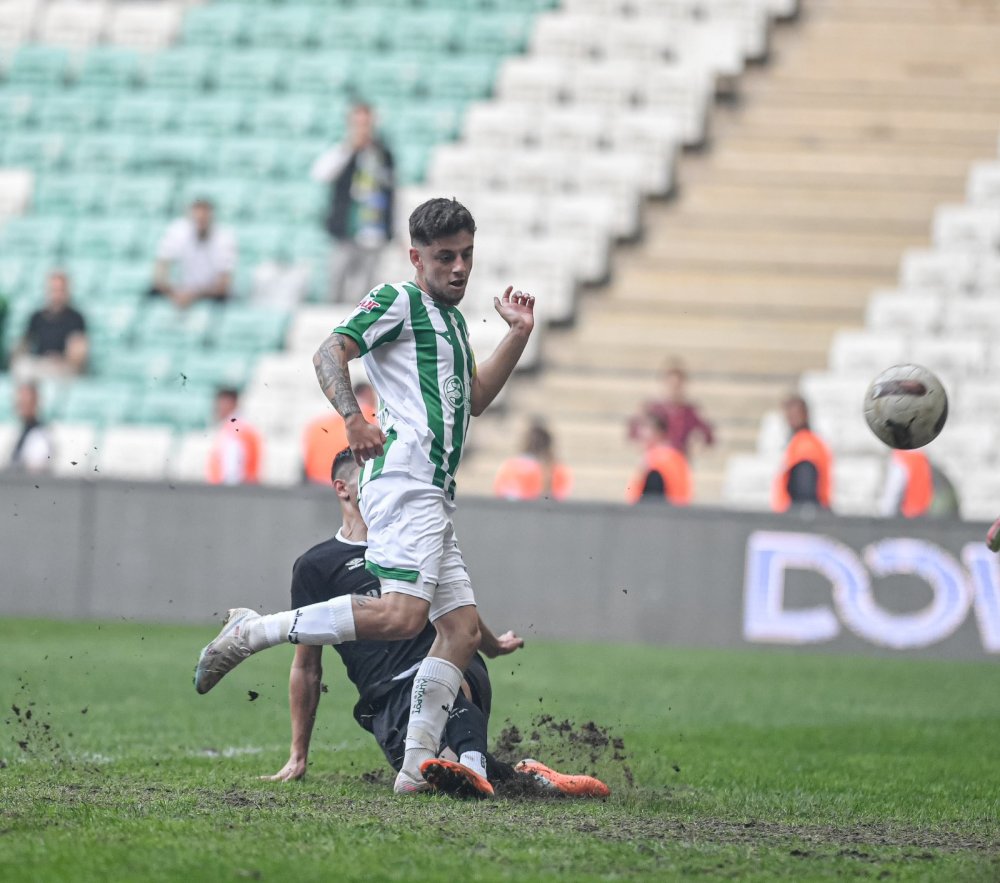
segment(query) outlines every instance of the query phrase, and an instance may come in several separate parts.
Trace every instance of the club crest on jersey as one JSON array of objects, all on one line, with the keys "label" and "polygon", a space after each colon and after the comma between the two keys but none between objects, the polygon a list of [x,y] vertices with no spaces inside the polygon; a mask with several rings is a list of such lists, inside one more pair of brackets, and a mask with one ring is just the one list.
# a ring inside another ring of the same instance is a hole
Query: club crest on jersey
[{"label": "club crest on jersey", "polygon": [[445,398],[450,402],[453,407],[457,407],[466,400],[466,392],[465,387],[461,379],[457,375],[453,375],[443,382],[442,388]]}]

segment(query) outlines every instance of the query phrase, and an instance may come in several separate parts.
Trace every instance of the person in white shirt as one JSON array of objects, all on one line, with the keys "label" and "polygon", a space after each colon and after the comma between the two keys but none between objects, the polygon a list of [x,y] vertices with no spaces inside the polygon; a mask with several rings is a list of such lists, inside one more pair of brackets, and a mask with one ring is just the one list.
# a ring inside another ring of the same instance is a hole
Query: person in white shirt
[{"label": "person in white shirt", "polygon": [[20,432],[10,459],[10,468],[34,474],[51,471],[53,449],[50,437],[38,415],[38,388],[32,383],[21,383],[16,390],[15,408],[21,421]]},{"label": "person in white shirt", "polygon": [[394,163],[392,154],[375,133],[375,118],[371,106],[358,102],[351,109],[348,122],[349,132],[345,141],[326,150],[314,162],[311,173],[313,180],[330,186],[330,201],[325,226],[332,239],[330,297],[333,302],[357,301],[375,285],[378,268],[378,261],[384,247],[393,235]]},{"label": "person in white shirt", "polygon": [[214,225],[214,206],[210,200],[200,197],[192,203],[187,217],[177,219],[171,223],[158,246],[152,294],[168,297],[178,307],[185,308],[200,300],[223,301],[229,297],[237,259],[237,245],[235,235],[230,229]]}]

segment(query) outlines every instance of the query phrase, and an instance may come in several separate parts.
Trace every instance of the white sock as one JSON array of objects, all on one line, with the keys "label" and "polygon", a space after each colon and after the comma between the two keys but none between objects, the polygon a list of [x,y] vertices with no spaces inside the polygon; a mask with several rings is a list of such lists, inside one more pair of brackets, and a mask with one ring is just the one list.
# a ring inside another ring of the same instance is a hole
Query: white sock
[{"label": "white sock", "polygon": [[474,771],[484,778],[487,778],[485,754],[477,751],[469,751],[462,754],[459,761],[462,765]]},{"label": "white sock", "polygon": [[425,657],[416,674],[411,694],[411,705],[409,721],[405,742],[403,769],[412,776],[420,776],[419,767],[424,761],[436,756],[452,705],[460,687],[463,677],[461,671],[451,663],[441,658]]},{"label": "white sock", "polygon": [[352,597],[348,595],[334,598],[329,601],[306,606],[298,609],[260,617],[248,630],[247,640],[254,652],[287,641],[295,644],[314,645],[333,645],[355,640],[356,636]]}]

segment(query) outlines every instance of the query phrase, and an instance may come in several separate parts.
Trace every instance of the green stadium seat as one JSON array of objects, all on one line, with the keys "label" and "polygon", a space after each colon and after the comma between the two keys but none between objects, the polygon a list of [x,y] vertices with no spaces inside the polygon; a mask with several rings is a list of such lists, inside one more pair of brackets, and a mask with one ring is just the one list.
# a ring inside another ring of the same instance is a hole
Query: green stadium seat
[{"label": "green stadium seat", "polygon": [[354,73],[359,65],[359,59],[348,50],[340,52],[319,52],[295,54],[290,58],[286,74],[286,86],[288,93],[298,95],[309,94],[322,95],[324,99],[335,100],[352,86]]},{"label": "green stadium seat", "polygon": [[431,145],[416,143],[407,143],[398,147],[394,155],[397,181],[401,184],[408,185],[423,182],[432,149]]},{"label": "green stadium seat", "polygon": [[99,291],[107,272],[107,264],[104,260],[89,258],[72,258],[61,263],[63,268],[68,275],[70,283],[70,288],[75,305],[83,311],[86,318],[88,311],[88,304],[95,299],[95,293]]},{"label": "green stadium seat", "polygon": [[185,349],[202,346],[212,325],[218,321],[218,312],[220,308],[210,303],[197,303],[186,309],[179,309],[164,299],[158,298],[153,300],[134,330],[135,341],[144,346],[172,346],[176,349]]},{"label": "green stadium seat", "polygon": [[34,110],[37,100],[30,92],[22,91],[5,91],[0,92],[0,132],[8,132],[28,126],[32,119]]},{"label": "green stadium seat", "polygon": [[124,95],[117,97],[109,112],[109,127],[118,134],[158,135],[169,129],[174,123],[180,104],[177,99],[144,93],[137,95]]},{"label": "green stadium seat", "polygon": [[243,178],[205,177],[188,178],[184,183],[178,202],[178,209],[185,208],[196,198],[208,198],[214,203],[216,216],[219,220],[227,222],[240,219],[243,215],[246,206],[253,197],[256,182]]},{"label": "green stadium seat", "polygon": [[14,384],[13,379],[9,373],[0,373],[0,423],[10,422],[14,420],[15,416],[14,409]]},{"label": "green stadium seat", "polygon": [[253,361],[251,356],[239,352],[206,350],[189,350],[181,355],[178,360],[180,374],[190,383],[194,383],[214,389],[223,388],[242,389],[248,382]]},{"label": "green stadium seat", "polygon": [[178,117],[177,125],[180,132],[186,135],[227,136],[239,132],[247,115],[248,105],[244,99],[229,97],[198,97],[184,103]]},{"label": "green stadium seat", "polygon": [[98,46],[91,49],[84,55],[77,82],[77,88],[99,90],[113,93],[134,86],[140,79],[140,55],[135,49],[118,46]]},{"label": "green stadium seat", "polygon": [[239,4],[213,3],[188,10],[184,17],[182,28],[182,40],[185,45],[217,48],[234,46],[243,41],[252,15],[250,9]]},{"label": "green stadium seat", "polygon": [[104,301],[131,302],[133,304],[146,295],[152,283],[153,266],[150,260],[116,261],[111,264],[106,277],[100,287],[99,297]]},{"label": "green stadium seat", "polygon": [[138,136],[126,134],[89,134],[75,138],[69,150],[68,165],[75,171],[114,174],[120,174],[135,168],[139,155],[144,153],[149,148],[139,140]]},{"label": "green stadium seat", "polygon": [[110,303],[106,301],[101,303],[100,309],[88,311],[86,315],[88,335],[93,346],[99,346],[110,343],[112,349],[120,349],[130,339],[140,311],[137,298],[133,298],[131,302]]},{"label": "green stadium seat", "polygon": [[215,53],[205,47],[181,47],[155,53],[152,57],[144,78],[147,89],[179,95],[200,92],[207,88],[211,71],[216,61]]},{"label": "green stadium seat", "polygon": [[399,58],[395,54],[366,60],[355,81],[355,87],[360,97],[373,103],[385,99],[409,98],[416,95],[423,86],[425,66],[421,61],[415,58]]},{"label": "green stadium seat", "polygon": [[295,139],[286,142],[281,153],[278,172],[288,178],[299,181],[308,180],[311,167],[321,152],[329,146],[329,142],[322,139]]},{"label": "green stadium seat", "polygon": [[138,160],[137,170],[149,173],[157,172],[164,173],[200,174],[208,168],[215,154],[213,140],[205,136],[190,135],[166,135],[146,142],[142,154]]},{"label": "green stadium seat", "polygon": [[141,397],[133,415],[133,422],[145,424],[168,424],[183,430],[206,427],[212,418],[214,393],[210,388],[186,384],[181,386],[157,387],[146,390]]},{"label": "green stadium seat", "polygon": [[75,91],[64,93],[51,93],[37,102],[35,113],[35,123],[39,130],[73,133],[87,132],[99,129],[105,122],[107,102],[100,97],[87,93],[82,94]]},{"label": "green stadium seat", "polygon": [[58,217],[29,216],[11,218],[0,230],[0,254],[7,256],[17,256],[53,260],[58,258],[70,233],[71,225],[66,219]]},{"label": "green stadium seat", "polygon": [[66,245],[67,252],[74,258],[99,258],[111,260],[127,258],[135,255],[138,250],[143,222],[132,219],[108,218],[90,218],[75,225]]},{"label": "green stadium seat", "polygon": [[286,311],[252,306],[231,304],[226,309],[222,319],[214,335],[214,346],[219,350],[251,353],[279,349],[283,344],[289,316]]},{"label": "green stadium seat", "polygon": [[154,218],[167,216],[173,208],[176,186],[175,180],[172,176],[160,175],[118,177],[112,182],[105,205],[106,212],[114,216],[129,216],[150,220]]},{"label": "green stadium seat", "polygon": [[428,97],[439,99],[461,99],[468,100],[488,97],[493,89],[497,68],[497,61],[490,57],[452,57],[439,59],[432,63],[425,80]]},{"label": "green stadium seat", "polygon": [[455,139],[460,133],[463,113],[463,103],[455,101],[434,101],[414,102],[410,101],[391,104],[381,108],[379,116],[383,133],[391,146],[404,143],[412,139],[430,145]]},{"label": "green stadium seat", "polygon": [[464,53],[479,56],[500,56],[521,52],[526,49],[534,20],[534,16],[519,10],[512,11],[496,11],[471,15],[463,20],[463,25],[458,34],[457,42]]},{"label": "green stadium seat", "polygon": [[328,200],[328,188],[309,181],[291,181],[263,182],[254,189],[253,198],[247,203],[249,221],[316,224],[321,222]]},{"label": "green stadium seat", "polygon": [[18,297],[27,278],[30,261],[26,258],[14,256],[2,255],[0,259],[0,299],[6,302]]},{"label": "green stadium seat", "polygon": [[287,226],[277,223],[260,223],[256,224],[241,224],[235,229],[241,262],[251,266],[262,261],[273,260],[283,257],[286,253],[289,240]]},{"label": "green stadium seat", "polygon": [[58,409],[57,415],[60,420],[71,423],[87,423],[102,426],[109,424],[125,422],[135,410],[137,391],[135,385],[126,381],[93,377],[79,379],[67,387],[66,394]]},{"label": "green stadium seat", "polygon": [[55,170],[63,165],[69,144],[66,134],[57,132],[12,132],[3,136],[2,145],[2,161],[0,165],[11,167],[29,168],[37,172]]},{"label": "green stadium seat", "polygon": [[269,137],[278,132],[294,137],[299,137],[320,133],[326,126],[326,120],[332,115],[336,115],[341,121],[346,110],[346,103],[335,100],[325,100],[321,102],[311,98],[290,95],[266,100],[252,102],[248,122],[250,131],[258,137]]},{"label": "green stadium seat", "polygon": [[281,173],[285,163],[284,152],[287,146],[287,142],[275,139],[253,138],[231,138],[218,143],[214,158],[214,165],[218,175],[238,173],[245,176],[262,178]]},{"label": "green stadium seat", "polygon": [[324,22],[331,14],[315,7],[296,5],[261,9],[253,13],[247,31],[247,39],[250,44],[259,47],[269,47],[295,50],[314,45],[319,42],[319,36]]},{"label": "green stadium seat", "polygon": [[98,369],[100,376],[110,379],[149,386],[166,385],[180,381],[179,373],[175,370],[179,354],[175,348],[155,347],[124,347],[119,345],[105,353],[99,360]]},{"label": "green stadium seat", "polygon": [[324,17],[317,34],[320,45],[324,48],[366,53],[377,48],[380,44],[387,17],[383,8],[359,6]]},{"label": "green stadium seat", "polygon": [[102,212],[110,181],[106,176],[79,174],[47,174],[40,177],[32,201],[34,211],[39,214],[74,217]]},{"label": "green stadium seat", "polygon": [[290,244],[290,258],[296,261],[308,263],[326,268],[329,260],[331,249],[331,240],[328,233],[318,225],[313,226],[300,226]]},{"label": "green stadium seat", "polygon": [[24,45],[18,49],[7,72],[6,78],[8,85],[56,88],[65,85],[69,78],[71,59],[70,51],[63,47],[35,45]]},{"label": "green stadium seat", "polygon": [[409,57],[416,47],[425,55],[449,51],[457,40],[458,31],[465,28],[465,22],[448,10],[430,9],[432,10],[405,10],[393,15],[382,32],[382,39],[394,52],[397,57]]},{"label": "green stadium seat", "polygon": [[217,91],[221,93],[260,93],[274,90],[282,84],[285,69],[288,63],[288,56],[280,51],[263,49],[235,51],[224,54],[213,67],[212,80]]}]

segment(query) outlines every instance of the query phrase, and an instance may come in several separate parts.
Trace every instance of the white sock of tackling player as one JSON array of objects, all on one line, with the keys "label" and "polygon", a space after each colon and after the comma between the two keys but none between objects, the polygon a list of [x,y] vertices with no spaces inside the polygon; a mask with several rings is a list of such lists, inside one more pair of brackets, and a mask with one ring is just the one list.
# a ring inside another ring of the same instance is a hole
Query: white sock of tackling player
[{"label": "white sock of tackling player", "polygon": [[329,601],[310,605],[294,610],[263,616],[249,625],[247,636],[248,643],[254,652],[285,642],[308,645],[333,645],[355,640],[356,635],[352,596],[347,595],[334,598]]},{"label": "white sock of tackling player", "polygon": [[463,676],[458,668],[446,660],[434,657],[426,657],[422,662],[415,676],[411,696],[411,705],[409,721],[405,742],[404,770],[415,778],[422,778],[419,768],[421,763],[436,756],[452,705],[460,688]]},{"label": "white sock of tackling player", "polygon": [[486,764],[486,760],[483,753],[476,751],[463,752],[459,760],[462,765],[474,771],[484,778],[487,778]]}]

